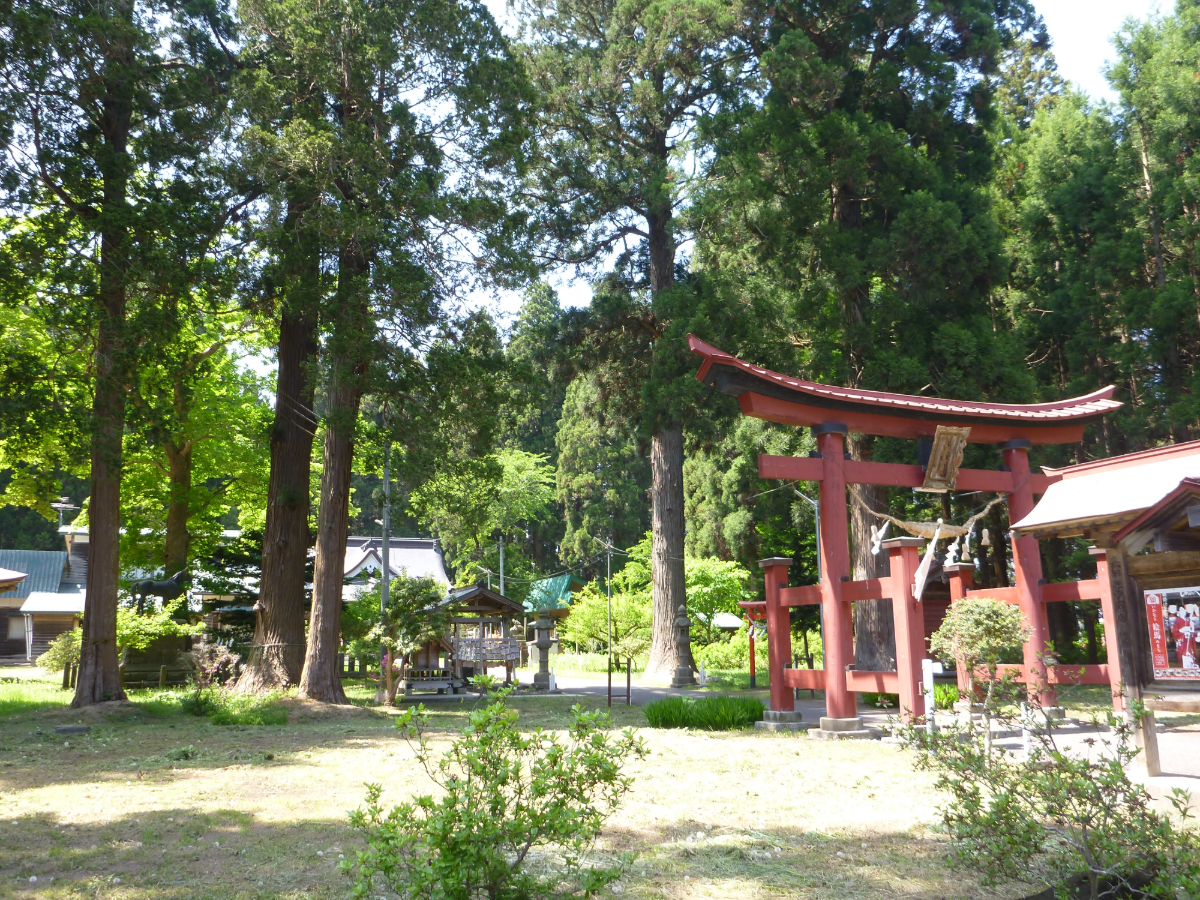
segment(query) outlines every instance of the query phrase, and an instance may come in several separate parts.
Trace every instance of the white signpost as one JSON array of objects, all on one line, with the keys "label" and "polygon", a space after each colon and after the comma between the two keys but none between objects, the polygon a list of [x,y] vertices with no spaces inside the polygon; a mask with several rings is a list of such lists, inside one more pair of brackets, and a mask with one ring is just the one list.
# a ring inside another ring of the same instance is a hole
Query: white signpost
[{"label": "white signpost", "polygon": [[944,673],[944,668],[942,663],[927,658],[922,661],[922,676],[925,705],[926,729],[928,733],[932,734],[936,732],[935,712],[936,708],[934,685],[934,675]]}]

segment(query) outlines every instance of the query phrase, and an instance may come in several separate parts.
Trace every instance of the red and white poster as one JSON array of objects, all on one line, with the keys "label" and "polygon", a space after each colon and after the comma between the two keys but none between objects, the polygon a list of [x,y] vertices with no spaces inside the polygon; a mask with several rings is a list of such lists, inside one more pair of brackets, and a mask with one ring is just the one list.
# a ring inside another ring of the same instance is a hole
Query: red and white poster
[{"label": "red and white poster", "polygon": [[1144,592],[1146,606],[1154,676],[1156,680],[1200,680],[1200,662],[1197,658],[1198,640],[1200,636],[1200,587]]}]

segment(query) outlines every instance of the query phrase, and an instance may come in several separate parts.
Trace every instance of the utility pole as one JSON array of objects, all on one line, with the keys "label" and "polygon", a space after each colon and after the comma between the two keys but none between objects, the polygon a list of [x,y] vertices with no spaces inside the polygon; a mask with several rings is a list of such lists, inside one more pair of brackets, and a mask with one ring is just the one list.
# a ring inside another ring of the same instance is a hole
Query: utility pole
[{"label": "utility pole", "polygon": [[499,593],[504,596],[505,589],[504,566],[504,543],[502,532],[499,541]]},{"label": "utility pole", "polygon": [[611,682],[613,657],[612,652],[612,621],[611,598],[611,564],[612,550],[610,542],[605,542],[606,556],[606,583],[607,605],[607,624],[608,669],[607,701],[608,707],[612,707],[612,686]]}]

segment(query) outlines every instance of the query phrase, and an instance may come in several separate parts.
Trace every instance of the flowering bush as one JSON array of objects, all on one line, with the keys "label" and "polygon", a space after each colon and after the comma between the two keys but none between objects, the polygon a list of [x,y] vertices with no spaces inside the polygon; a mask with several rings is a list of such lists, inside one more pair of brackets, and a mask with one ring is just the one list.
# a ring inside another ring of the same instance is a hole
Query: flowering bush
[{"label": "flowering bush", "polygon": [[205,640],[197,644],[192,652],[192,658],[195,669],[193,681],[200,687],[207,687],[215,685],[224,685],[235,678],[241,662],[241,656],[220,643]]}]

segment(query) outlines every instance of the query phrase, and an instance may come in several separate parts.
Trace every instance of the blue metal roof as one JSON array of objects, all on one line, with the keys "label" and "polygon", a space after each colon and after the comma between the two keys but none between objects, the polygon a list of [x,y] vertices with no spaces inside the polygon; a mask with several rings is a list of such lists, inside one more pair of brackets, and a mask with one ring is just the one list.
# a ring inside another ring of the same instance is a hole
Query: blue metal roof
[{"label": "blue metal roof", "polygon": [[524,604],[528,611],[538,611],[544,609],[564,608],[570,606],[573,592],[583,588],[586,582],[572,573],[566,573],[536,581],[532,584]]},{"label": "blue metal roof", "polygon": [[0,549],[0,567],[26,573],[27,577],[15,590],[0,594],[0,598],[26,598],[34,591],[58,593],[67,559],[67,553],[63,551],[45,551]]}]

